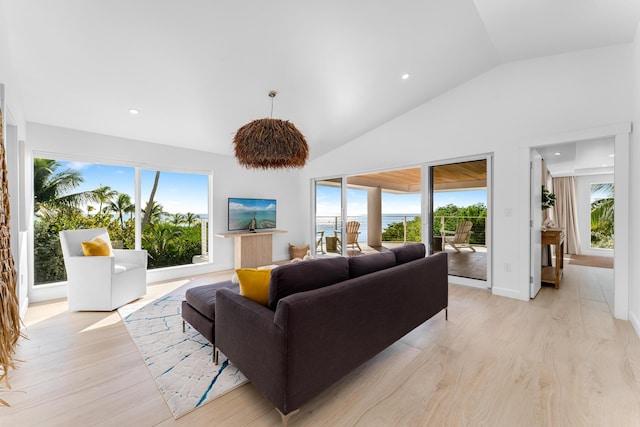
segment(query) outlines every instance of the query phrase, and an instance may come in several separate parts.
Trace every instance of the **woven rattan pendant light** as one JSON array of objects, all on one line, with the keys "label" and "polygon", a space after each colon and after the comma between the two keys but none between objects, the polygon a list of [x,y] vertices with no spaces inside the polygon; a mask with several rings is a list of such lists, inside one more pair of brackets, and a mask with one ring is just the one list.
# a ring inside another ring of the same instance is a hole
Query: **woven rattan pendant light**
[{"label": "woven rattan pendant light", "polygon": [[[291,122],[270,117],[252,121],[239,129],[236,133],[233,140],[235,155],[240,164],[248,168],[276,169],[287,168],[299,168],[304,166],[308,158],[309,149],[305,137]],[[270,91],[268,95],[271,99],[271,116],[273,116],[273,100],[278,92]]]}]

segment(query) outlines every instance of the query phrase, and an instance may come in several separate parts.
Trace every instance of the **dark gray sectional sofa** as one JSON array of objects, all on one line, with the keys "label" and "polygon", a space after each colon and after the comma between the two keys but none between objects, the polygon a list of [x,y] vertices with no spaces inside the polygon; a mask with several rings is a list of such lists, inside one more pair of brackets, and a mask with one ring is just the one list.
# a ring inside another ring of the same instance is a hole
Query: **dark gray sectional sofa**
[{"label": "dark gray sectional sofa", "polygon": [[268,308],[239,295],[235,290],[222,288],[217,291],[215,306],[215,344],[280,412],[286,425],[287,416],[357,367],[448,306],[448,281],[447,254],[441,253],[426,257],[423,244],[410,244],[383,253],[347,258],[323,258],[278,267],[272,271]]}]

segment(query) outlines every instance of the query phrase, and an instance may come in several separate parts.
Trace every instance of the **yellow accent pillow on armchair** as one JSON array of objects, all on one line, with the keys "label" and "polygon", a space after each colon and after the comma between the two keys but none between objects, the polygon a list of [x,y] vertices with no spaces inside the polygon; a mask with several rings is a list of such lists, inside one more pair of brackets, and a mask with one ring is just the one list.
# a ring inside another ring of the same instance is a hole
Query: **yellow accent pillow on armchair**
[{"label": "yellow accent pillow on armchair", "polygon": [[85,256],[113,256],[110,245],[101,238],[96,237],[92,240],[87,242],[82,242],[82,249]]},{"label": "yellow accent pillow on armchair", "polygon": [[262,305],[267,306],[268,300],[269,289],[271,269],[241,268],[243,269],[237,269],[236,272],[239,282],[240,290],[240,295],[244,296]]}]

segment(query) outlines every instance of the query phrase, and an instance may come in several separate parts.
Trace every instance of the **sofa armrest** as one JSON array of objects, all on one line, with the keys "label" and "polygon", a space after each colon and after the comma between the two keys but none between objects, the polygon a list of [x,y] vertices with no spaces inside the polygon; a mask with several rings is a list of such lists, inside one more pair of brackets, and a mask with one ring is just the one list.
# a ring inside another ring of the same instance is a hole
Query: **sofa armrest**
[{"label": "sofa armrest", "polygon": [[146,250],[117,249],[113,249],[116,264],[117,263],[127,263],[143,265],[146,269],[147,265],[148,256]]},{"label": "sofa armrest", "polygon": [[286,333],[274,324],[274,312],[247,298],[242,296],[230,289],[223,288],[216,291],[215,320],[215,345],[254,385],[261,392],[284,414],[298,408],[287,409],[284,405],[287,355],[285,351]]},{"label": "sofa armrest", "polygon": [[110,278],[114,270],[115,258],[111,256],[70,256],[65,259],[67,275],[69,280],[76,278],[83,279],[87,279],[98,276]]},{"label": "sofa armrest", "polygon": [[113,256],[69,256],[64,259],[67,275],[67,287],[68,307],[70,311],[87,310],[104,310],[109,309],[111,298],[111,282],[114,270],[115,261]]}]

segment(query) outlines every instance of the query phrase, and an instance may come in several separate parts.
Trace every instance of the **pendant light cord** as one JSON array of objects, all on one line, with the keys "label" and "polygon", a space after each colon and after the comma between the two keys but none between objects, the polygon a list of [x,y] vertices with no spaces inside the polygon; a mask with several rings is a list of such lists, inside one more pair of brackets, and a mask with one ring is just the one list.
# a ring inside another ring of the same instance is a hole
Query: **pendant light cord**
[{"label": "pendant light cord", "polygon": [[274,99],[277,93],[276,91],[270,91],[268,95],[271,99],[271,113],[270,118],[273,118],[273,111],[274,103]]}]

